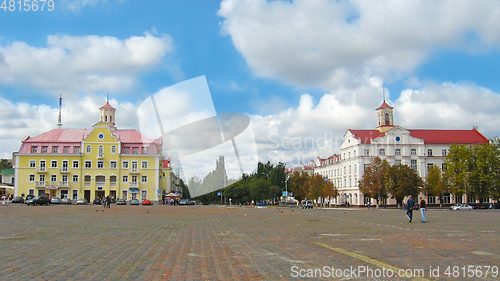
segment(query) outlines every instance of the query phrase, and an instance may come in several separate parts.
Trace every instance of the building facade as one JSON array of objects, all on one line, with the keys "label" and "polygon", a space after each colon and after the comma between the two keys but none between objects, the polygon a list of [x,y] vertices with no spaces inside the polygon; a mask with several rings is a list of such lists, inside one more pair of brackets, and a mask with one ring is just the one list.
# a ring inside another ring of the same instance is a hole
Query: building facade
[{"label": "building facade", "polygon": [[[23,139],[20,150],[14,153],[15,163],[15,174],[14,195],[19,196],[24,196],[29,194],[63,198],[68,196],[72,199],[85,198],[89,201],[106,196],[128,199],[135,198],[140,199],[161,200],[161,195],[166,187],[161,184],[164,176],[164,171],[162,151],[162,139],[149,139],[136,130],[132,129],[116,129],[115,124],[115,109],[108,103],[101,108],[100,121],[93,125],[92,129],[55,129],[35,137],[27,137]],[[169,166],[165,175],[170,177]]]},{"label": "building facade", "polygon": [[[469,130],[439,130],[407,129],[393,124],[393,108],[385,102],[377,110],[378,128],[370,130],[357,130],[351,129],[347,130],[340,148],[340,154],[335,154],[325,159],[319,157],[315,162],[314,173],[319,174],[333,182],[339,192],[339,197],[331,199],[330,204],[339,205],[347,203],[354,205],[363,205],[369,202],[375,205],[375,199],[365,198],[359,188],[359,182],[366,168],[376,156],[388,161],[391,165],[398,164],[405,164],[418,171],[421,178],[425,180],[428,171],[431,166],[436,165],[443,169],[444,160],[449,150],[451,144],[461,144],[472,145],[486,143],[490,141],[475,129]],[[431,196],[426,199],[431,204],[442,203],[446,204],[457,203],[475,203],[476,198],[469,198],[465,195],[461,198],[454,198],[449,194],[445,194],[441,202],[436,198]],[[395,199],[389,198],[383,204],[396,204]]]}]

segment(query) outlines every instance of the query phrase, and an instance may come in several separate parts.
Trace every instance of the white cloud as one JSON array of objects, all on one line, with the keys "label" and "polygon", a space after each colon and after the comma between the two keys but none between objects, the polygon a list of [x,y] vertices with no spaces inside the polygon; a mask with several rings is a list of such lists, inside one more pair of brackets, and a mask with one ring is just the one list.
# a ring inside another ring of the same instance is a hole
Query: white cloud
[{"label": "white cloud", "polygon": [[21,85],[56,93],[62,92],[69,93],[81,92],[90,93],[98,91],[127,92],[134,87],[137,75],[143,71],[162,63],[167,53],[173,51],[173,40],[169,35],[155,36],[148,32],[141,36],[132,36],[123,40],[108,36],[72,36],[61,34],[47,36],[47,47],[33,47],[24,42],[17,41],[5,46],[0,46],[0,85]]},{"label": "white cloud", "polygon": [[251,69],[259,76],[276,78],[291,84],[305,86],[320,86],[329,89],[356,83],[360,77],[367,76],[389,77],[409,74],[417,67],[424,63],[432,52],[441,49],[450,49],[467,52],[481,52],[491,48],[499,49],[500,45],[500,22],[498,18],[500,11],[500,4],[496,1],[481,1],[481,6],[475,1],[404,1],[397,0],[387,1],[359,1],[299,0],[290,2],[286,1],[246,0],[223,0],[218,15],[224,18],[222,25],[223,32],[230,35],[236,49],[243,55]]}]

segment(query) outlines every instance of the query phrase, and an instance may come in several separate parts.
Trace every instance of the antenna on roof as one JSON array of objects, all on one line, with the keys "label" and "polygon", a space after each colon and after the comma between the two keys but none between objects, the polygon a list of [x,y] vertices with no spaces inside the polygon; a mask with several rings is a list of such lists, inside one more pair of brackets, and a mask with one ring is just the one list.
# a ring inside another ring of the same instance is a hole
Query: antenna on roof
[{"label": "antenna on roof", "polygon": [[385,87],[383,87],[383,101],[385,104]]},{"label": "antenna on roof", "polygon": [[60,94],[59,103],[59,112],[58,119],[57,128],[60,129],[62,128],[61,114],[62,104],[62,94]]},{"label": "antenna on roof", "polygon": [[107,93],[107,100],[106,100],[108,104],[109,100],[109,90]]}]

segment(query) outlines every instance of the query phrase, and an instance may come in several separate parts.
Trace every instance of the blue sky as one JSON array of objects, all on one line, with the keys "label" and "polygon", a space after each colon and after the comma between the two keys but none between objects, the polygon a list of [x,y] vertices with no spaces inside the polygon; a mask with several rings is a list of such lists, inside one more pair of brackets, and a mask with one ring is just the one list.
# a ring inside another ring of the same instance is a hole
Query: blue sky
[{"label": "blue sky", "polygon": [[[66,0],[54,2],[56,8],[51,12],[0,11],[0,97],[5,106],[0,127],[2,149],[0,155],[8,158],[19,148],[21,139],[26,135],[36,135],[55,127],[59,92],[63,95],[66,106],[63,110],[63,125],[71,127],[89,128],[97,118],[97,108],[102,106],[108,91],[113,104],[121,113],[118,128],[137,127],[137,115],[133,114],[142,101],[161,89],[205,74],[217,113],[245,113],[251,117],[261,160],[282,161],[295,164],[338,152],[338,140],[348,128],[374,128],[376,124],[375,109],[382,103],[382,86],[386,89],[387,101],[395,107],[395,122],[407,128],[433,128],[470,129],[475,125],[488,139],[500,135],[499,97],[500,23],[495,14],[500,8],[496,1],[483,1],[479,8],[475,1],[419,1],[297,1],[233,0],[217,1],[195,1]],[[312,147],[302,141],[309,137],[320,139],[326,135],[328,146]],[[297,144],[292,150],[286,142],[291,141]],[[276,135],[282,140],[276,148]]]}]

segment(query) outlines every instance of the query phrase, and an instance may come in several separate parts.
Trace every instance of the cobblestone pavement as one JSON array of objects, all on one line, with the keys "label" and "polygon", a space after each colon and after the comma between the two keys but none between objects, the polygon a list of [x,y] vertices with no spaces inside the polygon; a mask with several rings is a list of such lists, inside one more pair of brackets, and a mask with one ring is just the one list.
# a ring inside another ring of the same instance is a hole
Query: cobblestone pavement
[{"label": "cobblestone pavement", "polygon": [[110,209],[94,206],[36,206],[14,205],[0,208],[0,234],[0,280],[308,280],[500,280],[500,274],[494,276],[495,267],[500,267],[500,210],[453,211],[449,210],[431,210],[427,212],[428,223],[419,223],[420,213],[414,212],[414,222],[409,224],[402,210],[352,209],[319,209],[307,210],[271,207],[265,208],[201,206],[117,206],[113,204]]}]

